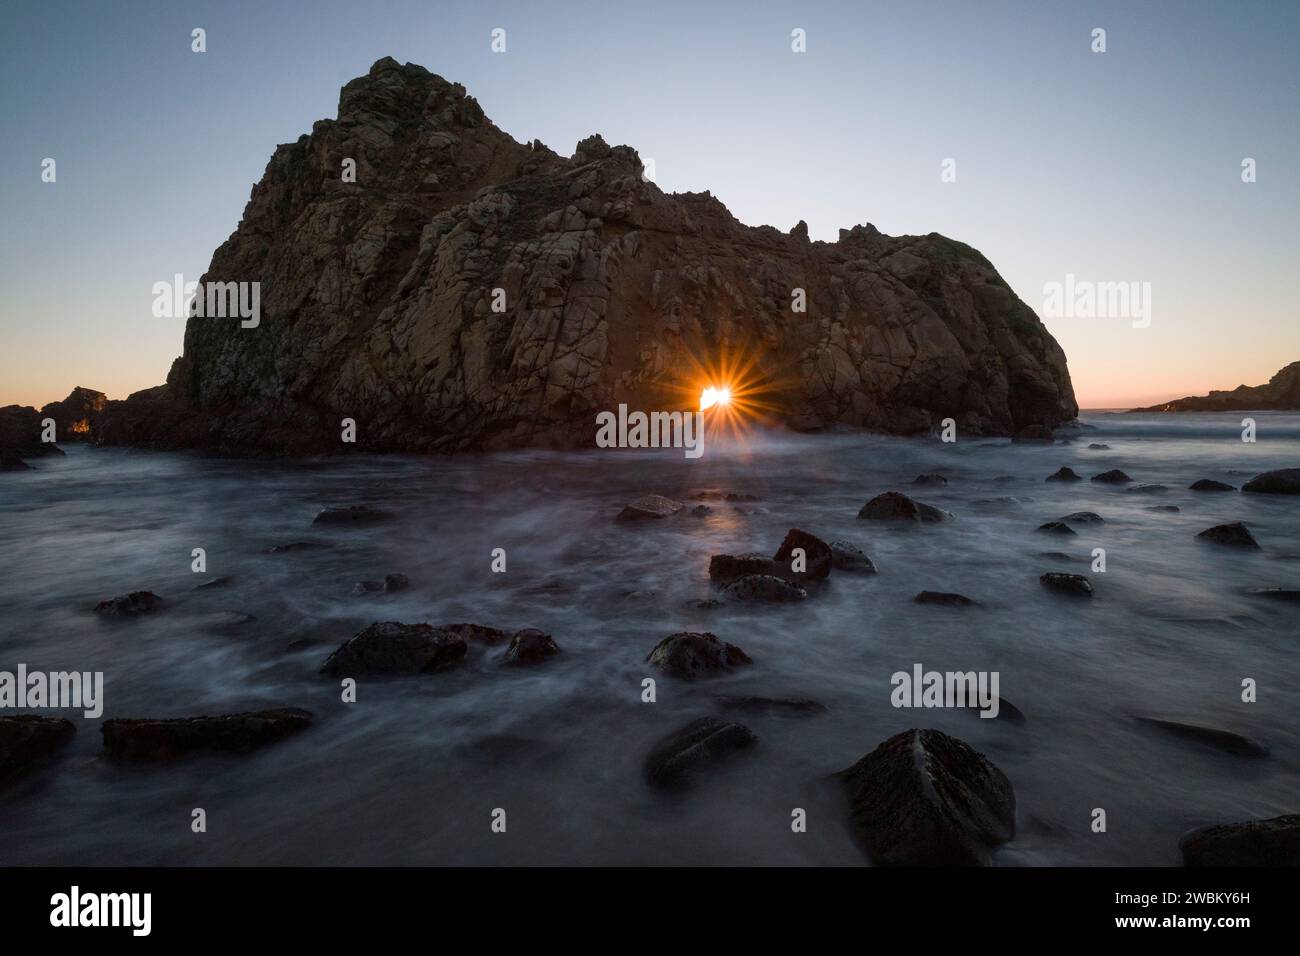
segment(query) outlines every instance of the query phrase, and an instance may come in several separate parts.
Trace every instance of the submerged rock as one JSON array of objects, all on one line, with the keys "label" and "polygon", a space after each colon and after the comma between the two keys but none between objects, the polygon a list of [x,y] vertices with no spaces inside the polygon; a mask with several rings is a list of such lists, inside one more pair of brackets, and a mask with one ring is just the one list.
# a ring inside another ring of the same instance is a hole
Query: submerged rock
[{"label": "submerged rock", "polygon": [[227,715],[156,719],[109,719],[101,728],[105,746],[113,758],[134,761],[164,761],[178,758],[195,751],[242,753],[282,739],[311,725],[315,718],[309,711],[299,708],[283,708]]},{"label": "submerged rock", "polygon": [[1049,521],[1039,526],[1037,531],[1065,535],[1075,535],[1076,533],[1069,525],[1062,521]]},{"label": "submerged rock", "polygon": [[75,735],[75,725],[67,719],[22,714],[10,716],[0,716],[0,787],[32,769],[45,758],[69,743]]},{"label": "submerged rock", "polygon": [[1189,486],[1189,490],[1204,492],[1226,492],[1235,491],[1236,489],[1233,485],[1209,479],[1199,479]]},{"label": "submerged rock", "polygon": [[1168,491],[1168,487],[1164,485],[1155,483],[1143,483],[1130,486],[1126,490],[1131,493],[1160,493]]},{"label": "submerged rock", "polygon": [[723,593],[726,598],[737,601],[779,603],[800,601],[808,598],[808,592],[785,578],[767,574],[752,574],[737,579],[724,586]]},{"label": "submerged rock", "polygon": [[710,632],[679,632],[662,639],[644,660],[665,673],[678,678],[689,679],[714,675],[741,665],[752,663],[752,659],[739,647],[723,641]]},{"label": "submerged rock", "polygon": [[709,575],[712,582],[727,583],[749,575],[760,574],[781,575],[786,567],[760,553],[750,552],[738,555],[721,554],[712,556],[710,560]]},{"label": "submerged rock", "polygon": [[1289,603],[1300,603],[1300,589],[1296,589],[1277,587],[1264,587],[1262,588],[1250,588],[1247,593],[1256,596]]},{"label": "submerged rock", "polygon": [[[999,695],[997,699],[998,705],[997,717],[990,719],[1018,724],[1027,724],[1027,719],[1021,710],[1004,697]],[[971,702],[963,709],[967,714],[978,717],[982,711],[978,702]]]},{"label": "submerged rock", "polygon": [[1268,753],[1267,748],[1261,744],[1241,734],[1197,721],[1189,721],[1157,716],[1136,716],[1139,722],[1162,728],[1184,738],[1207,744],[1227,753],[1243,756],[1263,756]]},{"label": "submerged rock", "polygon": [[624,522],[663,518],[677,514],[685,506],[680,502],[655,494],[648,494],[640,497],[626,505],[616,517],[617,521]]},{"label": "submerged rock", "polygon": [[1061,467],[1058,471],[1047,477],[1044,481],[1080,481],[1084,479],[1068,467]]},{"label": "submerged rock", "polygon": [[1083,523],[1090,523],[1097,524],[1104,523],[1104,519],[1098,513],[1087,511],[1080,511],[1069,514],[1060,520],[1064,522]]},{"label": "submerged rock", "polygon": [[1120,469],[1113,469],[1093,476],[1091,480],[1095,482],[1119,484],[1132,482],[1134,480]]},{"label": "submerged rock", "polygon": [[194,590],[208,590],[225,588],[229,586],[234,580],[232,576],[221,576],[194,586]]},{"label": "submerged rock", "polygon": [[163,606],[163,599],[150,591],[136,591],[99,602],[94,609],[95,613],[107,616],[122,617],[129,617],[156,612]]},{"label": "submerged rock", "polygon": [[1093,584],[1086,576],[1079,574],[1059,572],[1048,572],[1040,575],[1040,583],[1050,590],[1066,595],[1091,597],[1094,592]]},{"label": "submerged rock", "polygon": [[936,507],[919,502],[903,494],[890,491],[877,496],[866,503],[860,510],[857,517],[861,519],[882,520],[903,520],[933,522],[945,520],[950,514]]},{"label": "submerged rock", "polygon": [[377,675],[408,675],[434,673],[459,663],[468,650],[463,637],[425,624],[404,624],[396,622],[377,622],[368,626],[335,650],[322,665],[322,673],[346,676]]},{"label": "submerged rock", "polygon": [[1010,781],[993,763],[964,742],[934,729],[912,729],[893,736],[839,775],[850,800],[852,826],[875,865],[987,865],[991,848],[1014,837],[1016,796]]},{"label": "submerged rock", "polygon": [[706,505],[700,504],[690,509],[690,514],[695,517],[705,517],[713,513],[713,509]]},{"label": "submerged rock", "polygon": [[1259,549],[1260,546],[1245,524],[1241,522],[1234,522],[1215,526],[1198,533],[1197,537],[1221,545],[1250,549]]},{"label": "submerged rock", "polygon": [[661,739],[653,748],[645,760],[643,771],[647,783],[655,787],[670,787],[684,785],[691,776],[734,752],[749,748],[756,743],[757,737],[744,725],[706,716],[693,720]]},{"label": "submerged rock", "polygon": [[1300,867],[1300,814],[1290,814],[1267,819],[1215,825],[1196,829],[1184,836],[1180,843],[1184,866],[1191,867],[1212,866],[1221,867],[1278,866]]},{"label": "submerged rock", "polygon": [[917,485],[936,486],[945,486],[949,483],[945,476],[937,473],[926,473],[918,476],[914,479],[912,483]]},{"label": "submerged rock", "polygon": [[1110,450],[1111,446],[1103,443],[1091,443],[1086,447],[1090,450]]},{"label": "submerged rock", "polygon": [[1179,506],[1169,505],[1148,506],[1145,510],[1150,512],[1161,513],[1180,513],[1181,510]]},{"label": "submerged rock", "polygon": [[[798,528],[789,530],[772,559],[785,567],[790,573],[797,574],[800,578],[823,579],[829,576],[832,566],[834,557],[831,547],[819,538]],[[795,572],[790,566],[795,548],[803,548],[805,560],[805,571]]]},{"label": "submerged rock", "polygon": [[917,594],[914,599],[914,603],[951,607],[961,607],[978,605],[980,603],[959,593],[943,592],[937,592],[925,590]]},{"label": "submerged rock", "polygon": [[354,586],[353,595],[361,595],[369,593],[382,593],[389,594],[407,590],[409,586],[409,579],[406,575],[399,573],[393,573],[385,576],[384,581],[363,581]]},{"label": "submerged rock", "polygon": [[836,540],[829,543],[832,554],[832,566],[835,570],[850,573],[873,574],[877,573],[877,569],[869,557],[857,546],[843,540]]},{"label": "submerged rock", "polygon": [[504,663],[518,665],[539,663],[560,653],[560,649],[551,636],[536,628],[527,628],[514,633],[504,657]]},{"label": "submerged rock", "polygon": [[394,513],[377,509],[367,505],[354,505],[350,506],[327,507],[318,512],[313,520],[313,524],[332,525],[371,525],[391,521],[397,517]]},{"label": "submerged rock", "polygon": [[324,542],[302,541],[296,541],[270,547],[266,549],[264,553],[269,554],[282,554],[310,550],[318,550],[331,548],[333,546]]},{"label": "submerged rock", "polygon": [[763,714],[786,714],[798,716],[807,716],[827,711],[825,705],[811,699],[803,698],[773,698],[758,696],[742,696],[724,695],[716,698],[718,706],[724,709]]},{"label": "submerged rock", "polygon": [[1300,468],[1291,468],[1269,471],[1256,476],[1242,486],[1242,492],[1292,495],[1300,494]]}]

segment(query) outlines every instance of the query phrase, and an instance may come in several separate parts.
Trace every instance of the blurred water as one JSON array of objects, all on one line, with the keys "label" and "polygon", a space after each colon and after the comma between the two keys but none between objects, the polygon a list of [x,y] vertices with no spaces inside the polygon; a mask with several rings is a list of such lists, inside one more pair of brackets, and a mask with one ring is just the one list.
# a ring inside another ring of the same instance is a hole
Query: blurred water
[{"label": "blurred water", "polygon": [[[593,863],[862,864],[839,793],[823,779],[906,727],[935,726],[969,741],[1009,774],[1018,795],[1018,837],[995,855],[999,864],[1176,864],[1178,836],[1193,825],[1298,811],[1297,607],[1247,595],[1247,586],[1300,586],[1300,498],[1184,491],[1198,477],[1240,484],[1261,470],[1300,465],[1300,415],[1259,413],[1259,443],[1240,442],[1240,415],[1088,416],[1070,445],[1013,445],[1004,440],[927,441],[852,435],[762,437],[688,461],[678,452],[511,453],[451,458],[343,458],[287,463],[78,447],[0,483],[0,668],[104,670],[107,717],[187,715],[296,704],[318,714],[315,728],[247,757],[197,757],[169,767],[120,766],[104,759],[97,722],[71,712],[78,738],[53,765],[0,792],[0,863],[125,864]],[[357,704],[341,704],[337,682],[317,673],[328,651],[373,620],[544,627],[564,654],[534,669],[501,668],[498,649],[472,645],[466,666],[437,676],[362,681]],[[797,606],[700,610],[711,553],[774,549],[791,526],[860,543],[881,570],[874,578],[835,574],[824,592]],[[687,793],[669,798],[644,787],[640,763],[656,738],[696,715],[714,713],[718,694],[815,697],[829,708],[818,717],[742,716],[761,743],[706,775]],[[1028,715],[1024,726],[944,710],[900,711],[889,705],[890,674],[919,662],[931,670],[999,670],[1002,694]],[[661,637],[680,629],[709,630],[747,650],[756,663],[717,680],[684,683],[660,677],[656,705],[640,702],[645,655]],[[1259,738],[1272,750],[1266,759],[1237,758],[1136,723],[1133,713],[1191,715]],[[611,521],[625,502],[646,491],[684,498],[708,489],[756,494],[761,500],[632,527]],[[955,512],[953,522],[900,529],[855,519],[863,501],[894,488]],[[1037,576],[1048,569],[1086,572],[1093,547],[1108,550],[1093,601],[1071,601],[1043,591]],[[90,613],[96,601],[137,588],[157,591],[170,605],[152,618],[110,623]],[[321,506],[365,502],[400,512],[400,522],[366,529],[312,527]],[[1087,476],[1115,467],[1170,490],[1149,495],[1095,483],[1044,483],[1063,464]],[[1262,551],[1228,552],[1194,539],[1204,527],[1237,519],[1252,525]],[[1065,540],[1034,529],[1076,510],[1097,510],[1107,522]],[[412,578],[402,595],[352,597],[352,585],[397,570]],[[920,589],[963,592],[984,606],[957,610],[912,603]],[[915,475],[936,470],[950,478],[946,488],[908,487]],[[330,547],[266,555],[269,545],[314,540]],[[1240,703],[1242,677],[1259,680],[1259,703]],[[808,809],[808,833],[790,832],[791,808]],[[1090,832],[1092,807],[1107,809],[1109,833]],[[192,548],[207,549],[208,574],[190,572]],[[490,573],[491,550],[507,549],[508,573]],[[191,808],[207,810],[208,833],[190,832]],[[490,833],[490,813],[507,809],[508,833]],[[198,591],[194,584],[226,574],[230,587]],[[1070,564],[1038,555],[1068,551]]]}]

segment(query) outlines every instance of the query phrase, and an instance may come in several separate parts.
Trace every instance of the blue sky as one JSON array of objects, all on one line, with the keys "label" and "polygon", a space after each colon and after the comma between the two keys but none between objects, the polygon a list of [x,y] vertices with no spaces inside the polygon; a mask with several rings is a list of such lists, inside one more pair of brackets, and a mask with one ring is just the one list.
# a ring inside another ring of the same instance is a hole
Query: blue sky
[{"label": "blue sky", "polygon": [[[1065,279],[1151,282],[1152,322],[1141,330],[1123,319],[1046,319],[1066,352],[1082,405],[1123,405],[1263,380],[1299,355],[1300,223],[1300,2],[1053,2],[653,3],[221,2],[59,3],[8,0],[0,44],[0,403],[43,404],[81,383],[116,396],[161,382],[181,349],[183,321],[152,317],[150,286],[179,272],[196,279],[233,228],[275,145],[295,140],[317,119],[335,116],[339,87],[384,55],[415,62],[466,86],[497,125],[521,141],[538,138],[565,155],[591,131],[653,157],[662,189],[713,191],[741,221],[787,228],[804,218],[814,239],[835,239],[839,228],[866,221],[891,234],[940,232],[979,247],[1026,302],[1042,314],[1044,284]],[[208,52],[190,52],[190,30],[206,29]],[[43,158],[57,159],[58,182],[40,182]],[[1258,182],[1241,183],[1242,158],[1257,160]],[[507,53],[489,50],[493,27],[506,29]],[[791,53],[790,32],[805,29],[807,53]],[[1094,27],[1106,29],[1107,52],[1089,50]],[[955,158],[957,182],[940,182],[940,163]]]}]

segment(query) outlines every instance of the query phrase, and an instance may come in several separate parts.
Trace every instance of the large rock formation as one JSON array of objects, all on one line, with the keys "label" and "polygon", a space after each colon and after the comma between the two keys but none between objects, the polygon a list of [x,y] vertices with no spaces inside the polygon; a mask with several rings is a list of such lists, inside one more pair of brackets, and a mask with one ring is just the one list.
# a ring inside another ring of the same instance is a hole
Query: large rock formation
[{"label": "large rock formation", "polygon": [[1300,410],[1300,360],[1289,364],[1277,372],[1267,384],[1252,387],[1243,384],[1232,390],[1212,390],[1208,395],[1199,397],[1190,396],[1154,406],[1129,410],[1135,412],[1232,411],[1269,410]]},{"label": "large rock formation", "polygon": [[[1014,433],[1029,425],[1054,425],[1077,415],[1064,352],[978,251],[940,235],[888,237],[869,224],[842,231],[837,243],[811,242],[802,222],[789,231],[741,225],[710,193],[666,194],[645,178],[637,151],[590,136],[566,159],[538,142],[519,144],[495,126],[463,88],[414,65],[384,59],[342,89],[337,119],[317,121],[310,135],[276,149],[235,233],[215,253],[203,282],[260,282],[260,324],[244,329],[237,318],[189,318],[182,355],[163,385],[110,404],[99,432],[101,441],[295,451],[338,449],[341,418],[357,420],[357,447],[379,450],[449,450],[527,445],[593,445],[595,413],[625,403],[641,410],[692,408],[707,369],[739,354],[753,360],[750,382],[775,421],[806,429],[839,423],[898,433],[922,431],[951,416],[966,433]],[[347,159],[355,160],[355,183],[341,176]],[[804,290],[807,311],[793,311],[796,290]]]}]

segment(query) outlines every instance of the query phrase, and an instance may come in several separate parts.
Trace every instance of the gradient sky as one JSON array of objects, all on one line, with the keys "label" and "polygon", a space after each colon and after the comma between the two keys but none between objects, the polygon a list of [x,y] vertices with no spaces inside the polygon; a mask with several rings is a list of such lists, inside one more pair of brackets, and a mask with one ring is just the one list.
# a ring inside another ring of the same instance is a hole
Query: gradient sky
[{"label": "gradient sky", "polygon": [[[1116,319],[1046,319],[1065,353],[1083,407],[1125,406],[1262,381],[1300,355],[1300,176],[1300,2],[1270,2],[937,2],[749,3],[479,2],[85,2],[6,0],[0,18],[0,403],[44,404],[83,384],[117,397],[161,382],[182,345],[183,320],[153,318],[151,285],[180,272],[196,280],[237,223],[275,145],[294,140],[320,118],[336,116],[338,88],[387,54],[465,84],[497,125],[520,141],[540,139],[564,155],[592,131],[655,160],[658,185],[667,191],[712,190],[742,222],[787,228],[804,218],[814,239],[835,240],[839,228],[869,221],[888,234],[942,233],[979,248],[1027,303],[1042,315],[1044,284],[1066,278],[1152,283],[1151,327]],[[1092,28],[1107,29],[1107,53],[1089,52]],[[1242,157],[1257,159],[1258,182],[1241,183]],[[207,30],[208,53],[191,53],[190,30]],[[41,160],[57,159],[58,183],[40,182]],[[492,28],[507,29],[507,53],[489,51]],[[807,30],[808,53],[791,53],[790,31]],[[957,183],[940,182],[940,163],[957,160]]]}]

